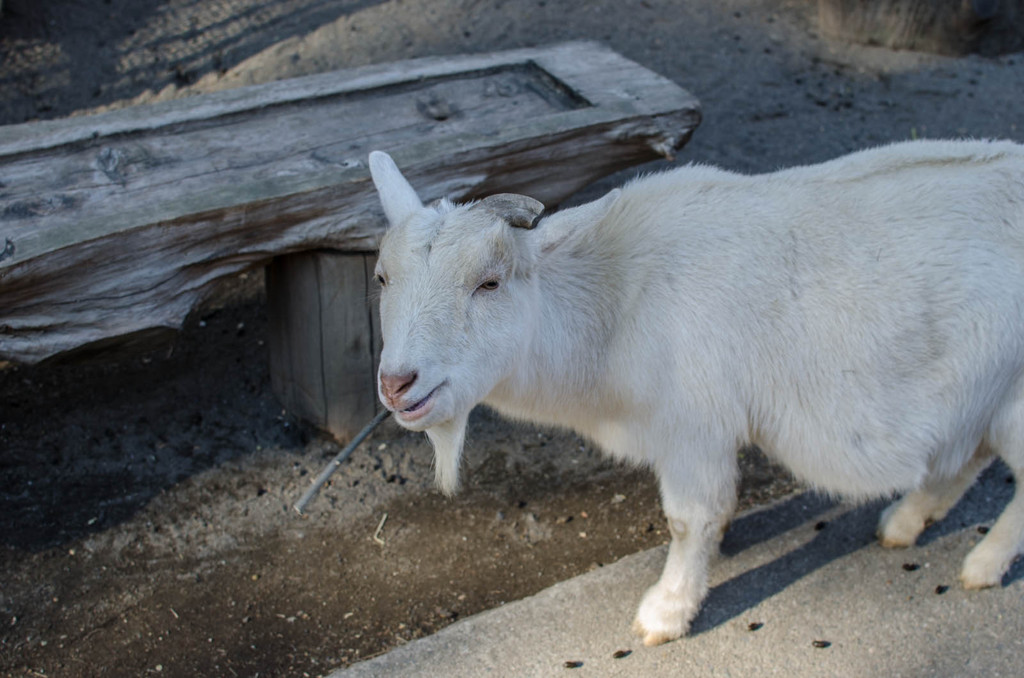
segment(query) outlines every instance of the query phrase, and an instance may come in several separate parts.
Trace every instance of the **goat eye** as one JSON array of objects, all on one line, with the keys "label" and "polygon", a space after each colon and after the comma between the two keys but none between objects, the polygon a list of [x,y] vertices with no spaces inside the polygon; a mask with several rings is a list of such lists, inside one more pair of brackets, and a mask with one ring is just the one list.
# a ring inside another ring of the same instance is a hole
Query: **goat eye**
[{"label": "goat eye", "polygon": [[496,290],[499,286],[499,280],[488,280],[480,285],[478,289],[489,291]]},{"label": "goat eye", "polygon": [[377,283],[381,286],[386,286],[386,281],[383,275],[379,274],[375,274],[375,279]]}]

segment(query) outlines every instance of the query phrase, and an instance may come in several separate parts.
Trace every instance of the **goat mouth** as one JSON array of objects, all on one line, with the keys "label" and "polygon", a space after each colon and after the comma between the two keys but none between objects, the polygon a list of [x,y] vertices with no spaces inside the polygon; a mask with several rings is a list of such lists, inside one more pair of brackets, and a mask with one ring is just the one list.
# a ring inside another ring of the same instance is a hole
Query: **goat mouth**
[{"label": "goat mouth", "polygon": [[423,417],[433,408],[434,397],[438,391],[444,384],[442,383],[436,387],[425,397],[407,408],[395,412],[402,420],[407,422],[414,421]]}]

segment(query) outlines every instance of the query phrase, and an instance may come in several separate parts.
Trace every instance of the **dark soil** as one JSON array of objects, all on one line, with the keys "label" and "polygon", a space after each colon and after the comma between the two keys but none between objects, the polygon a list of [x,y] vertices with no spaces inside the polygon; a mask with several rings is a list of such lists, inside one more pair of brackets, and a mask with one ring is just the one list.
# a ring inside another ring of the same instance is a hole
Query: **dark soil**
[{"label": "dark soil", "polygon": [[[474,418],[467,467],[467,490],[452,501],[431,490],[430,448],[421,437],[388,425],[363,444],[301,519],[290,507],[339,445],[282,414],[269,389],[262,304],[246,303],[192,319],[171,353],[102,358],[86,364],[9,367],[0,374],[0,401],[4,406],[0,441],[0,567],[4,583],[0,604],[0,663],[7,675],[138,676],[149,673],[188,676],[316,675],[434,631],[456,619],[531,594],[558,581],[665,541],[666,535],[651,475],[610,464],[573,435],[509,426],[483,411]],[[791,489],[755,452],[746,452],[745,506]]]}]

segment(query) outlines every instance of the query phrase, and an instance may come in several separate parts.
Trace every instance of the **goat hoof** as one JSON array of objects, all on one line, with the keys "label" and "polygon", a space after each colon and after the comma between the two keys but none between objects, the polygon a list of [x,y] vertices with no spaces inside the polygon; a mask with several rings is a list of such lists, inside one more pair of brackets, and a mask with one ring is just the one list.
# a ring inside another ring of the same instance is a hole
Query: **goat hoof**
[{"label": "goat hoof", "polygon": [[969,590],[979,590],[999,585],[1002,579],[1002,575],[994,576],[990,573],[980,572],[968,572],[965,567],[965,570],[961,572],[960,581],[964,589]]},{"label": "goat hoof", "polygon": [[682,637],[689,629],[690,621],[697,611],[697,605],[689,604],[681,596],[665,594],[656,586],[648,590],[641,603],[632,626],[633,633],[642,638],[644,645],[649,647],[659,645]]},{"label": "goat hoof", "polygon": [[885,548],[906,548],[914,545],[918,537],[925,528],[925,521],[914,515],[900,503],[896,503],[885,510],[881,516],[876,534],[881,546]]},{"label": "goat hoof", "polygon": [[649,631],[639,620],[635,620],[632,625],[632,630],[633,634],[641,638],[645,647],[652,647],[666,643],[678,638],[683,634],[674,635],[670,632],[666,631]]},{"label": "goat hoof", "polygon": [[880,533],[877,536],[881,547],[889,549],[907,548],[911,546],[915,543],[916,539],[908,539],[903,536],[896,537]]},{"label": "goat hoof", "polygon": [[1000,585],[1004,574],[1009,567],[1012,557],[1007,558],[997,553],[991,553],[991,549],[982,549],[984,542],[970,552],[965,560],[960,576],[961,583],[966,590],[978,590]]}]

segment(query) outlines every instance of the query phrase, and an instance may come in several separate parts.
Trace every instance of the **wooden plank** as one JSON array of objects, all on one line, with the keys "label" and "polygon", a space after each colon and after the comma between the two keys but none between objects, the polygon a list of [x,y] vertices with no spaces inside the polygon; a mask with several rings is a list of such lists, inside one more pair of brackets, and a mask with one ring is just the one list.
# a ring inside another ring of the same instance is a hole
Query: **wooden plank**
[{"label": "wooden plank", "polygon": [[316,253],[321,274],[321,319],[324,347],[322,362],[322,375],[325,393],[325,428],[341,439],[347,439],[358,432],[377,412],[376,377],[374,354],[380,335],[373,332],[372,316],[375,312],[370,300],[370,283],[365,262],[373,255],[337,253]]},{"label": "wooden plank", "polygon": [[321,248],[363,252],[375,250],[383,223],[364,161],[370,149],[390,150],[427,200],[447,195],[459,199],[502,190],[522,191],[554,205],[600,176],[680,148],[700,121],[697,101],[678,86],[591,42],[483,55],[425,59],[314,76],[87,117],[0,127],[0,359],[33,362],[88,344],[160,327],[176,328],[213,281],[288,253]]},{"label": "wooden plank", "polygon": [[[156,221],[168,221],[194,214],[234,208],[254,201],[285,197],[333,185],[345,174],[361,175],[364,157],[374,148],[405,139],[423,139],[443,123],[446,135],[484,135],[514,112],[541,120],[552,112],[573,108],[567,96],[553,102],[554,89],[543,97],[525,84],[534,84],[528,69],[510,68],[502,71],[477,73],[471,88],[461,79],[416,82],[378,92],[257,109],[256,114],[197,120],[193,124],[120,139],[63,154],[58,164],[50,153],[10,157],[5,167],[3,219],[17,226],[22,219],[35,222],[18,237],[18,248],[8,265],[95,237],[100,237]],[[337,125],[338,114],[344,114],[345,125]]]},{"label": "wooden plank", "polygon": [[268,316],[268,347],[272,389],[287,410],[321,428],[327,425],[325,388],[323,378],[323,334],[321,321],[319,259],[315,252],[306,252],[275,259],[266,269]]},{"label": "wooden plank", "polygon": [[375,256],[367,253],[348,253],[329,251],[311,251],[277,258],[267,268],[268,315],[269,319],[268,344],[272,388],[284,407],[292,414],[330,432],[340,439],[349,439],[377,412],[375,381],[380,351],[380,335],[375,306],[370,298],[371,280]]},{"label": "wooden plank", "polygon": [[366,257],[365,261],[366,267],[365,272],[367,283],[373,291],[369,296],[369,302],[371,306],[371,315],[370,313],[373,353],[372,369],[373,381],[374,408],[379,411],[383,407],[376,396],[376,378],[378,373],[383,345],[383,334],[380,323],[379,304],[379,289],[374,281],[374,273],[378,256],[374,254]]}]

